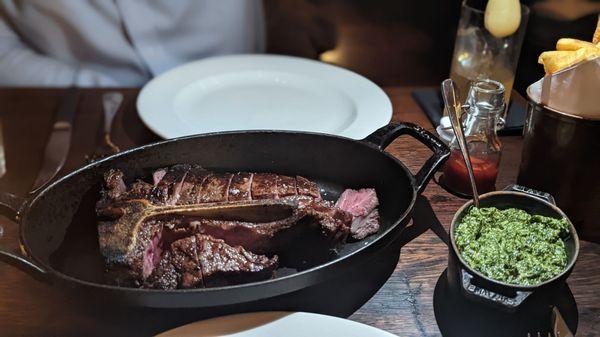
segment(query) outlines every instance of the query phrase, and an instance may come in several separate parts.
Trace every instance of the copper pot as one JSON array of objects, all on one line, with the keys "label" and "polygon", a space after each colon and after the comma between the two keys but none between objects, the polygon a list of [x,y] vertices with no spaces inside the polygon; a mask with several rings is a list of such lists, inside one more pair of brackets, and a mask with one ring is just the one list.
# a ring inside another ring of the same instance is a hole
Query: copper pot
[{"label": "copper pot", "polygon": [[527,117],[524,128],[524,139],[521,164],[518,179],[518,184],[545,191],[551,194],[555,197],[557,204],[568,216],[576,228],[582,239],[600,242],[600,180],[598,176],[600,172],[600,119],[590,119],[572,115],[535,103],[531,98],[531,86],[527,91],[529,99]]}]

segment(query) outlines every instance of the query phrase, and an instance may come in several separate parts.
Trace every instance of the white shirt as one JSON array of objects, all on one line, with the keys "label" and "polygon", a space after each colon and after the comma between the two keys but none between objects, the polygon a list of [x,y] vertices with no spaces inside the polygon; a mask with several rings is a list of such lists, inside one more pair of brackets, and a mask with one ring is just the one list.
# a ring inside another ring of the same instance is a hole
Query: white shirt
[{"label": "white shirt", "polygon": [[11,86],[140,86],[154,76],[183,63],[214,55],[264,52],[264,18],[261,0],[37,0],[3,0],[0,4],[0,85]]}]

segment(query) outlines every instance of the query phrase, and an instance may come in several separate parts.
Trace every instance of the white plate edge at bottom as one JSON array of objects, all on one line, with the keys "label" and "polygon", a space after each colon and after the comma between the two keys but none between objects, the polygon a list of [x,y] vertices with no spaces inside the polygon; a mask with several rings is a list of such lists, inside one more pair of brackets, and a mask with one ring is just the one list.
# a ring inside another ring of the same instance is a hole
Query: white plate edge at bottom
[{"label": "white plate edge at bottom", "polygon": [[[398,336],[381,329],[348,319],[316,313],[287,311],[264,311],[258,312],[241,313],[216,317],[187,324],[169,330],[156,335],[156,337],[226,337],[234,335],[242,337],[241,333],[245,331],[249,331],[279,320],[284,319],[289,316],[295,316],[294,319],[299,319],[311,320],[318,320],[322,323],[339,322],[343,322],[350,328],[364,330],[366,334],[361,336],[368,337],[372,335],[374,337],[398,337]],[[232,327],[226,330],[221,327],[224,323],[230,326],[232,321],[243,319],[249,328],[232,331]],[[335,335],[334,337],[341,337],[347,335]],[[205,333],[201,335],[197,334],[201,331]]]}]

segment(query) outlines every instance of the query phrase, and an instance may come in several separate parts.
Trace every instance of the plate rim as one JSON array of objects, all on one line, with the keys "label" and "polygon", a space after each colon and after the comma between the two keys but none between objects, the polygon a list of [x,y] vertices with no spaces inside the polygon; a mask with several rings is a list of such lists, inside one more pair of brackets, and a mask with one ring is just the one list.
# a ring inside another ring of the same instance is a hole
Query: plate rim
[{"label": "plate rim", "polygon": [[[145,106],[152,100],[150,95],[154,94],[156,90],[160,90],[162,83],[177,77],[180,72],[203,68],[208,64],[216,62],[222,64],[228,62],[253,62],[262,61],[267,67],[272,67],[268,61],[297,63],[303,66],[316,67],[348,77],[353,78],[355,84],[369,87],[371,98],[378,100],[377,114],[378,118],[373,118],[373,113],[369,112],[369,118],[374,121],[369,125],[359,125],[359,129],[347,134],[340,132],[331,133],[327,132],[320,132],[312,130],[308,131],[341,136],[357,140],[363,139],[379,128],[387,124],[392,120],[393,108],[390,98],[382,88],[364,76],[340,66],[316,60],[293,56],[273,54],[231,54],[227,55],[213,56],[185,63],[171,69],[153,78],[142,87],[136,99],[136,108],[139,118],[146,127],[163,139],[170,139],[192,134],[182,132],[177,134],[160,127],[151,119],[156,118],[156,112]],[[214,129],[212,130],[203,130],[195,134],[201,134],[214,132],[241,131],[245,130]],[[348,92],[342,87],[337,87],[343,94]],[[282,129],[281,131],[303,131]],[[302,74],[295,71],[291,71],[292,74]],[[225,73],[218,70],[217,74]],[[168,99],[174,102],[174,97]],[[357,108],[357,114],[362,114]],[[253,70],[249,66],[247,70]]]},{"label": "plate rim", "polygon": [[[300,311],[258,311],[256,312],[252,312],[238,313],[210,318],[197,321],[186,324],[158,333],[155,337],[176,337],[177,330],[184,329],[194,328],[194,330],[201,329],[204,325],[224,320],[239,318],[258,316],[258,317],[276,315],[281,315],[282,317],[277,319],[283,319],[288,316],[293,315],[298,315],[302,318],[306,319],[307,318],[320,320],[324,323],[331,322],[343,322],[354,327],[360,327],[361,331],[377,333],[377,336],[386,337],[397,337],[399,336],[388,331],[363,323],[346,318],[317,313]],[[216,335],[213,337],[227,337],[233,334],[227,335]],[[232,333],[235,334],[243,333],[246,331],[240,331]]]}]

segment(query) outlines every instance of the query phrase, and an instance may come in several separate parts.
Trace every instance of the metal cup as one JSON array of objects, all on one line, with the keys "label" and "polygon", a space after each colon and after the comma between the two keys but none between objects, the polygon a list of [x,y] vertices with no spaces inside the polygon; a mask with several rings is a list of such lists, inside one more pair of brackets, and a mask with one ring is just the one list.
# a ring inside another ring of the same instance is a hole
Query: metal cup
[{"label": "metal cup", "polygon": [[518,184],[545,191],[551,194],[556,198],[557,204],[569,217],[575,226],[582,239],[596,242],[600,242],[600,180],[597,176],[600,172],[600,119],[590,119],[572,115],[544,106],[533,101],[530,87],[527,92],[529,98],[526,122],[524,128],[524,139],[520,169],[518,179]]}]

